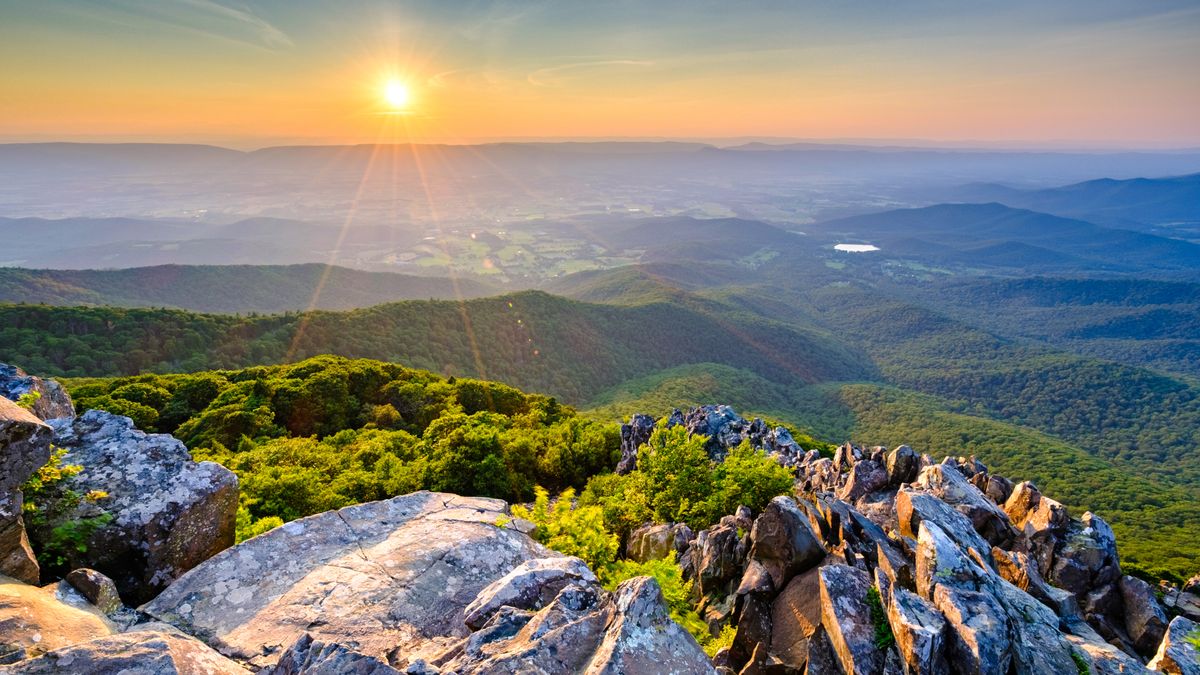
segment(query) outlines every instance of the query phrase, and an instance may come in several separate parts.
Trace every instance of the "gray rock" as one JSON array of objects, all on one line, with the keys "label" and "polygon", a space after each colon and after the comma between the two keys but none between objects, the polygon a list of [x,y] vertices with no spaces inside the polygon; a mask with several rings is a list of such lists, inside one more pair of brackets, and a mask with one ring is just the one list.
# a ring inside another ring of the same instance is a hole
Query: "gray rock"
[{"label": "gray rock", "polygon": [[1107,642],[1081,616],[1065,617],[1061,623],[1064,636],[1075,648],[1075,653],[1090,664],[1091,671],[1097,675],[1115,675],[1148,674],[1152,671],[1147,670],[1141,661]]},{"label": "gray rock", "polygon": [[[970,483],[958,469],[943,464],[929,467],[922,470],[914,484],[930,493],[967,516],[978,533],[991,544],[1006,547],[1014,541],[1016,534],[1005,511],[983,495],[978,488]],[[985,556],[987,551],[981,551]]]},{"label": "gray rock", "polygon": [[877,649],[874,642],[874,623],[866,599],[871,583],[867,574],[857,569],[843,565],[828,565],[820,568],[820,588],[822,611],[822,624],[826,630],[831,644],[844,673],[858,675],[876,674],[882,671],[884,664],[884,653]]},{"label": "gray rock", "polygon": [[260,671],[260,675],[401,675],[401,672],[380,659],[364,655],[355,651],[349,646],[337,643],[328,643],[315,640],[307,632],[286,650],[275,666]]},{"label": "gray rock", "polygon": [[114,582],[107,576],[95,570],[84,568],[79,568],[70,573],[62,580],[77,591],[101,612],[107,615],[120,611],[124,606]]},{"label": "gray rock", "polygon": [[246,670],[199,641],[177,632],[137,630],[95,639],[71,645],[4,667],[3,672],[14,675],[58,675],[64,673],[75,673],[91,675],[246,675]]},{"label": "gray rock", "polygon": [[842,672],[840,662],[826,631],[823,626],[819,626],[817,630],[809,641],[807,647],[807,652],[805,660],[805,675],[833,675]]},{"label": "gray rock", "polygon": [[1124,626],[1136,650],[1141,654],[1148,656],[1153,654],[1163,640],[1168,624],[1168,619],[1157,601],[1154,588],[1143,580],[1124,575],[1118,582],[1123,601]]},{"label": "gray rock", "polygon": [[1059,618],[1053,611],[1017,587],[992,575],[988,582],[987,590],[1003,609],[1008,618],[1008,651],[1012,658],[1012,671],[1018,675],[1037,675],[1041,673],[1068,673],[1077,668],[1071,644],[1061,632]]},{"label": "gray rock", "polygon": [[750,557],[762,564],[771,578],[775,589],[783,589],[793,576],[813,567],[825,557],[825,549],[809,527],[808,519],[798,506],[793,498],[786,496],[778,496],[771,501],[755,521],[750,536],[751,542]]},{"label": "gray rock", "polygon": [[891,602],[887,605],[888,618],[903,665],[904,672],[910,675],[944,675],[949,672],[945,654],[946,621],[940,612],[927,600],[902,588],[894,587],[892,593]]},{"label": "gray rock", "polygon": [[630,533],[627,548],[627,558],[640,562],[666,558],[675,552],[680,559],[695,535],[685,523],[676,524],[650,524],[636,529]]},{"label": "gray rock", "polygon": [[999,576],[1027,593],[1048,607],[1060,617],[1075,616],[1080,612],[1074,595],[1069,592],[1050,585],[1044,581],[1039,572],[1036,560],[1025,553],[1004,550],[997,547],[992,549],[992,558]]},{"label": "gray rock", "polygon": [[934,495],[905,488],[898,490],[895,503],[899,531],[903,536],[917,538],[922,524],[927,521],[935,524],[961,548],[965,550],[974,550],[981,557],[988,556],[992,547],[976,532],[972,523],[967,517]]},{"label": "gray rock", "polygon": [[1200,628],[1197,623],[1183,617],[1175,617],[1170,623],[1157,652],[1148,664],[1149,669],[1174,675],[1200,675],[1200,651],[1190,639],[1199,634]]},{"label": "gray rock", "polygon": [[607,626],[604,637],[593,658],[584,672],[588,675],[620,675],[625,673],[706,674],[715,672],[710,661],[690,634],[671,619],[660,589],[656,581],[650,577],[638,577],[622,583],[614,593],[615,617]]},{"label": "gray rock", "polygon": [[937,525],[930,520],[922,523],[918,538],[915,565],[916,588],[919,593],[927,598],[932,598],[936,587],[943,585],[967,590],[976,590],[987,575],[987,571],[968,555]]},{"label": "gray rock", "polygon": [[905,483],[909,483],[916,479],[919,471],[920,458],[909,445],[901,445],[893,450],[887,455],[886,466],[890,484],[896,486]]},{"label": "gray rock", "polygon": [[480,629],[502,606],[528,610],[540,609],[553,600],[563,588],[572,583],[597,584],[597,579],[583,560],[575,557],[553,557],[530,560],[520,564],[503,577],[489,584],[464,610],[464,622],[472,629]]},{"label": "gray rock", "polygon": [[426,492],[419,492],[383,501],[353,506],[294,521],[219,553],[175,582],[141,610],[204,639],[224,653],[257,667],[270,666],[305,632],[323,643],[357,643],[356,652],[379,659],[393,651],[411,658],[426,658],[467,635],[465,609],[487,586],[528,560],[556,555],[517,531],[495,526],[507,508],[503,501]]},{"label": "gray rock", "polygon": [[35,393],[40,396],[31,409],[32,413],[42,420],[47,420],[74,417],[74,409],[70,396],[57,381],[31,376],[15,366],[0,363],[0,396],[16,402],[24,394]]},{"label": "gray rock", "polygon": [[82,466],[82,472],[65,482],[75,492],[105,491],[109,495],[95,504],[85,501],[71,509],[64,508],[44,527],[36,528],[29,533],[36,544],[48,541],[52,529],[62,522],[108,513],[112,520],[95,531],[87,543],[87,551],[68,551],[69,568],[89,567],[112,577],[123,598],[134,604],[148,600],[188,570],[233,544],[238,494],[236,476],[214,462],[193,462],[184,444],[166,434],[146,434],[135,429],[130,419],[93,409],[78,418],[51,421],[56,431],[55,444],[67,450],[62,462]]},{"label": "gray rock", "polygon": [[1081,606],[1086,610],[1089,605],[1089,597],[1098,589],[1110,589],[1115,593],[1113,586],[1121,575],[1115,537],[1107,523],[1097,515],[1087,511],[1079,523],[1072,523],[1054,557],[1053,564],[1046,573],[1047,580],[1056,586],[1074,593]]},{"label": "gray rock", "polygon": [[639,448],[648,442],[655,428],[656,423],[654,418],[648,415],[636,414],[631,417],[630,422],[621,426],[620,432],[621,444],[620,442],[621,457],[616,468],[616,474],[627,474],[637,468],[637,456]]},{"label": "gray rock", "polygon": [[1007,675],[1012,660],[1009,651],[1008,623],[1006,613],[993,596],[987,593],[967,590],[946,584],[938,584],[933,595],[934,606],[944,615],[948,625],[947,655],[951,663],[955,664],[956,672],[966,675]]},{"label": "gray rock", "polygon": [[773,602],[771,613],[771,631],[770,653],[776,655],[786,664],[796,667],[804,665],[809,649],[809,643],[821,625],[820,574],[818,567],[795,576]]},{"label": "gray rock", "polygon": [[862,497],[887,486],[889,481],[889,475],[887,470],[882,464],[870,459],[857,462],[851,469],[845,484],[839,495],[841,499],[853,503]]},{"label": "gray rock", "polygon": [[48,461],[51,451],[52,429],[36,416],[4,397],[0,397],[0,573],[32,584],[39,582],[39,567],[28,540],[22,517],[23,497],[20,488],[32,475]]},{"label": "gray rock", "polygon": [[690,546],[689,551],[694,563],[697,587],[701,596],[728,595],[732,592],[734,583],[739,582],[744,568],[746,557],[746,547],[742,538],[738,536],[738,527],[731,523],[722,523],[700,533]]}]

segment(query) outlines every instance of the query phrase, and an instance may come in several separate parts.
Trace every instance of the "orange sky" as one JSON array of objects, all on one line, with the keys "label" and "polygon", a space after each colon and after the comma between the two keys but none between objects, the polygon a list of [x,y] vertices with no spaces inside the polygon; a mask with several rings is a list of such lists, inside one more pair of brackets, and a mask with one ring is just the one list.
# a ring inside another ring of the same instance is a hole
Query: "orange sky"
[{"label": "orange sky", "polygon": [[[1183,2],[1121,2],[1006,3],[1003,10],[980,3],[883,3],[866,10],[841,4],[750,2],[735,5],[671,0],[650,4],[521,3],[263,1],[240,4],[201,0],[50,1],[36,4],[0,0],[0,140],[173,140],[253,146],[282,142],[456,141],[538,137],[677,137],[923,138],[1164,146],[1200,146],[1200,37],[1200,9]],[[381,94],[387,77],[407,80],[415,98],[409,115],[388,115]]]}]

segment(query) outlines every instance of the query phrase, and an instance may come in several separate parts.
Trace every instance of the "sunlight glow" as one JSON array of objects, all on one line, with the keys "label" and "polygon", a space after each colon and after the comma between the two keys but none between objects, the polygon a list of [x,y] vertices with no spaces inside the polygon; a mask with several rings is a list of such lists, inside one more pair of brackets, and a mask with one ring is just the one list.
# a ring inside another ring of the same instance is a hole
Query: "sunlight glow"
[{"label": "sunlight glow", "polygon": [[407,108],[411,101],[411,94],[408,86],[403,82],[399,80],[390,80],[384,85],[383,97],[388,106],[395,110],[401,110]]}]

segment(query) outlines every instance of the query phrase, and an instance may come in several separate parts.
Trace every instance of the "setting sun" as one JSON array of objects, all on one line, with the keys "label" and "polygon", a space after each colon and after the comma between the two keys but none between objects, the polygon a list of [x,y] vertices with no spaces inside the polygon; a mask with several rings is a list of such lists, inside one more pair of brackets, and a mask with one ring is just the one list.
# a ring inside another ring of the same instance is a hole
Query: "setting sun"
[{"label": "setting sun", "polygon": [[407,107],[411,100],[410,90],[404,82],[397,80],[390,80],[385,85],[383,93],[384,100],[392,109],[402,109]]}]

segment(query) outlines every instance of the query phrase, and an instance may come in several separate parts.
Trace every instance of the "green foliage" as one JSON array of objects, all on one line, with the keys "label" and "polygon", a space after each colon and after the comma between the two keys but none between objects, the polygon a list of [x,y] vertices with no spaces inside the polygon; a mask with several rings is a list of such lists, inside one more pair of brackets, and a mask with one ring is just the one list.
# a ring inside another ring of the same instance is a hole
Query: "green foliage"
[{"label": "green foliage", "polygon": [[876,648],[882,651],[887,649],[895,643],[895,637],[888,621],[886,612],[883,607],[880,593],[878,589],[873,586],[867,590],[866,601],[870,611],[874,634],[874,643]]},{"label": "green foliage", "polygon": [[270,516],[254,520],[248,508],[244,506],[239,506],[236,517],[236,543],[240,543],[282,525],[284,521],[276,516]]},{"label": "green foliage", "polygon": [[36,391],[30,391],[19,396],[15,402],[18,406],[27,410],[31,410],[41,398],[41,393]]},{"label": "green foliage", "polygon": [[703,649],[710,658],[714,657],[721,650],[731,647],[738,631],[735,626],[728,624],[723,626],[718,636],[712,638],[706,643],[702,643]]},{"label": "green foliage", "polygon": [[580,506],[573,509],[574,491],[570,489],[563,491],[551,505],[547,490],[537,486],[535,500],[531,510],[519,505],[513,505],[512,512],[515,517],[526,519],[536,524],[532,537],[554,550],[583,559],[603,583],[611,580],[617,568],[617,555],[620,543],[618,537],[605,529],[602,511],[596,506]]},{"label": "green foliage", "polygon": [[37,551],[39,564],[52,574],[64,572],[73,555],[88,552],[87,542],[96,531],[112,521],[113,517],[110,513],[103,513],[96,516],[81,518],[67,521],[53,527],[41,550]]},{"label": "green foliage", "polygon": [[501,384],[463,378],[447,380],[433,374],[389,363],[318,356],[292,365],[174,375],[153,375],[68,382],[80,409],[97,408],[131,416],[145,430],[173,432],[192,449],[194,457],[220,462],[238,474],[241,488],[240,538],[253,536],[274,525],[322,511],[426,489],[495,497],[516,501],[532,498],[536,483],[554,490],[582,487],[590,477],[616,464],[620,434],[617,426],[584,419],[552,398],[526,394]]},{"label": "green foliage", "polygon": [[731,450],[723,462],[715,462],[709,459],[705,446],[707,439],[701,436],[690,436],[682,425],[669,428],[660,426],[639,450],[637,470],[625,476],[598,476],[589,483],[582,498],[583,503],[600,505],[608,527],[623,534],[649,520],[661,522],[685,522],[695,530],[704,529],[743,504],[757,513],[774,497],[791,492],[793,482],[791,473],[761,451],[755,450],[746,441]]},{"label": "green foliage", "polygon": [[1200,627],[1190,632],[1184,639],[1195,649],[1200,653]]},{"label": "green foliage", "polygon": [[1071,654],[1072,658],[1075,663],[1078,673],[1078,675],[1090,675],[1092,671],[1089,662],[1083,655],[1072,649]]},{"label": "green foliage", "polygon": [[93,515],[82,515],[61,520],[63,515],[72,513],[82,504],[94,505],[109,496],[104,491],[93,491],[83,495],[69,487],[68,480],[82,471],[81,466],[62,463],[67,450],[52,446],[49,460],[21,486],[24,498],[23,516],[29,528],[48,530],[43,546],[35,552],[44,576],[61,575],[69,570],[69,563],[75,554],[86,552],[88,541],[95,531],[110,523],[114,516],[100,509]]}]

